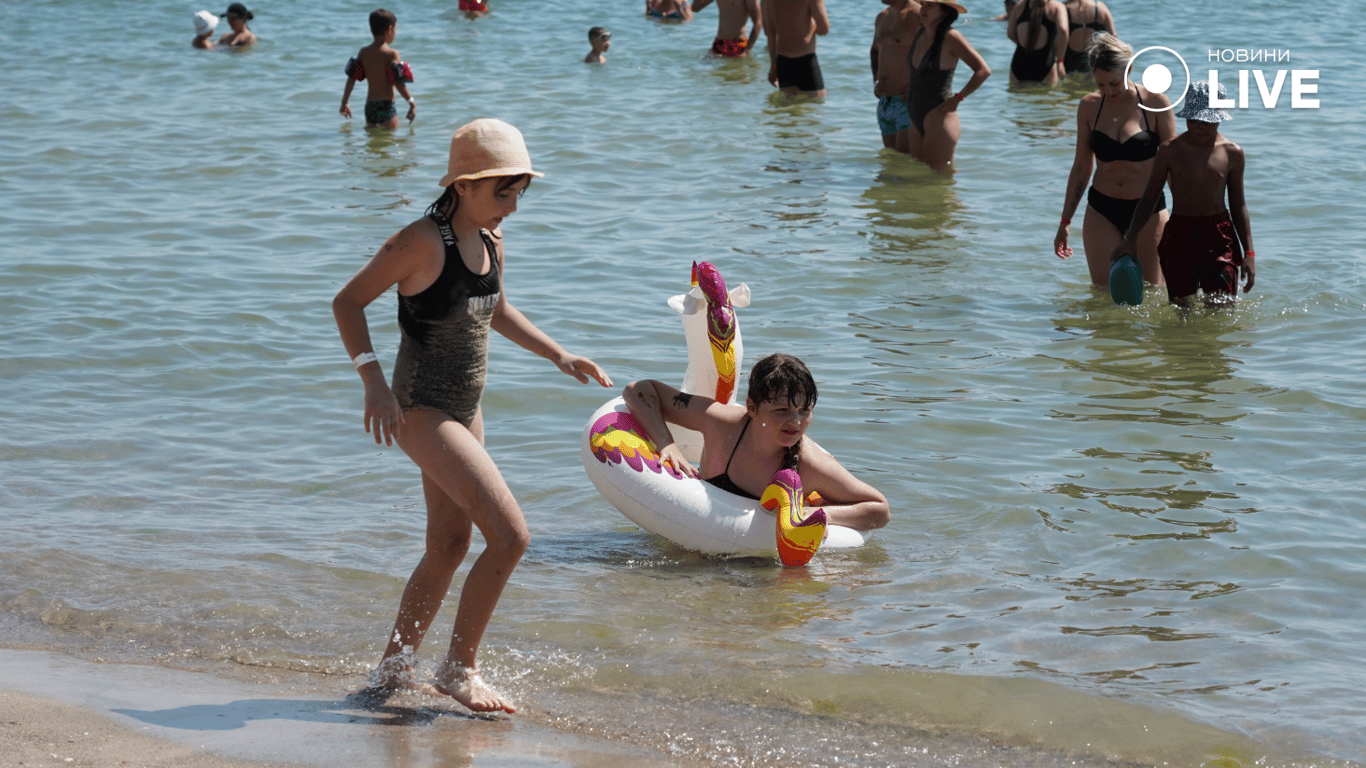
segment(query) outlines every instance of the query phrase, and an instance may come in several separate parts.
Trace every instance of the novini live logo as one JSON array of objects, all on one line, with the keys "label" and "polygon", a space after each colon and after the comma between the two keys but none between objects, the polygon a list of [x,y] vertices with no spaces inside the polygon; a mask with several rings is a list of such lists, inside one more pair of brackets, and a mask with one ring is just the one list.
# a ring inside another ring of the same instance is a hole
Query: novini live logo
[{"label": "novini live logo", "polygon": [[[1241,68],[1237,70],[1238,87],[1236,97],[1218,98],[1221,68],[1209,68],[1207,72],[1210,85],[1210,109],[1248,109],[1252,102],[1250,98],[1254,86],[1263,108],[1270,109],[1279,106],[1288,78],[1291,109],[1317,109],[1321,105],[1319,99],[1310,97],[1318,94],[1319,70],[1278,68],[1268,77],[1268,70],[1261,68]],[[1139,80],[1150,92],[1166,94],[1173,84],[1173,66],[1177,65],[1184,74],[1185,82],[1175,96],[1168,94],[1171,105],[1162,109],[1139,104],[1143,109],[1154,112],[1176,109],[1184,99],[1186,91],[1192,81],[1190,68],[1182,56],[1172,49],[1164,46],[1150,46],[1137,51],[1124,73],[1127,79],[1135,69],[1141,72]],[[1225,49],[1209,49],[1207,61],[1220,65],[1226,76],[1230,73],[1227,64],[1290,64],[1290,49]]]}]

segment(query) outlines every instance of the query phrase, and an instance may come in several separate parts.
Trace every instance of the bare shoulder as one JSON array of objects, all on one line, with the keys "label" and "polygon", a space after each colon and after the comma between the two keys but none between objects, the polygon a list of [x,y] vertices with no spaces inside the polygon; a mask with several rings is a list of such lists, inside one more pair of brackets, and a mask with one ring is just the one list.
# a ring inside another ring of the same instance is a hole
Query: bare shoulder
[{"label": "bare shoulder", "polygon": [[801,465],[804,471],[813,470],[823,476],[830,477],[847,472],[841,463],[828,451],[808,435],[802,437],[801,457]]},{"label": "bare shoulder", "polygon": [[385,250],[392,250],[409,253],[435,252],[444,255],[444,245],[438,227],[431,219],[424,217],[410,223],[390,238],[384,246]]},{"label": "bare shoulder", "polygon": [[1228,139],[1221,134],[1219,142],[1219,146],[1226,152],[1230,162],[1230,167],[1242,167],[1245,163],[1245,153],[1242,147],[1236,143]]},{"label": "bare shoulder", "polygon": [[1165,93],[1155,93],[1140,85],[1136,85],[1140,94],[1142,105],[1154,108],[1160,112],[1166,111],[1166,108],[1172,106],[1170,100]]},{"label": "bare shoulder", "polygon": [[1078,104],[1078,115],[1080,121],[1088,123],[1094,123],[1095,118],[1098,114],[1100,106],[1102,102],[1102,95],[1100,91],[1094,91],[1082,97]]}]

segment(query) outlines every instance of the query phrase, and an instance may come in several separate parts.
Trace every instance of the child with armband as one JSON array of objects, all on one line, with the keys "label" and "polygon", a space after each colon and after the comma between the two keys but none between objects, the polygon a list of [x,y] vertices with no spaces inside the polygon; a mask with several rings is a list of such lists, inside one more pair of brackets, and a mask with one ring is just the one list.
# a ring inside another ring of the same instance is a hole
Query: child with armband
[{"label": "child with armband", "polygon": [[399,52],[389,46],[396,37],[396,16],[385,9],[377,9],[369,15],[369,24],[374,40],[372,44],[361,48],[356,57],[349,60],[345,68],[347,79],[339,112],[350,120],[352,115],[348,102],[355,83],[369,78],[365,115],[367,128],[383,128],[392,130],[398,127],[399,121],[394,104],[394,92],[396,88],[408,104],[407,119],[410,123],[416,116],[415,102],[406,85],[413,81],[411,69],[406,62],[401,61]]}]

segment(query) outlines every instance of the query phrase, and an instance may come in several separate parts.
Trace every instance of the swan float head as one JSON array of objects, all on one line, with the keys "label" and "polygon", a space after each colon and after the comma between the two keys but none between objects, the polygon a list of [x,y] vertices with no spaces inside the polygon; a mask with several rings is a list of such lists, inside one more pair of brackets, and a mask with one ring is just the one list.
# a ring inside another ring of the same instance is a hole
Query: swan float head
[{"label": "swan float head", "polygon": [[688,293],[672,297],[667,303],[682,316],[689,355],[689,362],[681,391],[708,396],[726,405],[734,402],[739,369],[743,359],[743,346],[735,308],[749,306],[750,290],[744,283],[729,292],[720,273],[711,262],[695,262],[692,269],[691,288]]},{"label": "swan float head", "polygon": [[823,508],[816,510],[803,518],[801,483],[799,474],[791,469],[780,469],[772,478],[760,499],[760,506],[776,514],[776,542],[780,561],[786,566],[802,566],[807,564],[816,553],[825,537],[828,524],[827,514]]}]

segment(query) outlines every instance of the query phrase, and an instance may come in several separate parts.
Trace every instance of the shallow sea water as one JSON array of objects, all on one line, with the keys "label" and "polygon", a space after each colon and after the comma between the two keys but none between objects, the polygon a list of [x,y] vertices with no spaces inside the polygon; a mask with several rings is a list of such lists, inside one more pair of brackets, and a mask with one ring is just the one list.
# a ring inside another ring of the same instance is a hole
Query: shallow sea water
[{"label": "shallow sea water", "polygon": [[[1009,91],[1005,30],[976,12],[958,24],[996,73],[964,106],[956,175],[941,178],[879,146],[866,57],[877,2],[831,2],[832,33],[819,44],[829,100],[795,104],[771,93],[760,61],[707,61],[715,11],[686,26],[647,23],[634,2],[567,9],[503,0],[476,22],[433,0],[401,6],[397,46],[415,67],[419,120],[387,135],[337,117],[343,63],[365,40],[365,7],[329,0],[256,7],[260,46],[238,54],[190,50],[191,7],[170,3],[0,3],[0,62],[12,73],[46,62],[34,93],[12,78],[0,112],[0,382],[4,382],[0,643],[177,666],[333,675],[359,686],[376,659],[422,542],[423,510],[416,468],[396,449],[377,449],[360,428],[360,390],[328,310],[331,296],[380,244],[435,199],[451,129],[480,115],[518,124],[543,171],[507,224],[509,298],[553,338],[605,365],[616,380],[682,378],[682,329],[664,299],[684,289],[692,260],[709,260],[755,295],[740,317],[750,360],[779,349],[805,358],[822,386],[812,435],[891,499],[895,521],[860,552],[823,555],[805,570],[690,555],[638,530],[595,493],[576,457],[582,422],[612,393],[579,385],[497,336],[485,404],[489,447],[527,513],[534,540],[486,635],[483,667],[539,721],[725,765],[981,765],[1112,761],[1158,765],[1329,765],[1366,761],[1361,624],[1365,388],[1361,382],[1363,117],[1349,68],[1356,37],[1343,25],[1309,25],[1287,4],[1110,3],[1126,40],[1175,48],[1199,69],[1209,48],[1290,48],[1292,67],[1319,69],[1321,109],[1241,109],[1224,132],[1248,151],[1247,191],[1260,267],[1256,288],[1231,311],[1178,315],[1153,288],[1142,306],[1122,309],[1089,288],[1082,256],[1060,263],[1050,252],[1085,85]],[[398,338],[391,297],[369,313],[378,352],[388,371]],[[614,31],[606,67],[581,65],[591,25]],[[444,647],[453,600],[421,655],[430,664]],[[1366,3],[1333,4],[1328,18],[1359,18]]]}]

